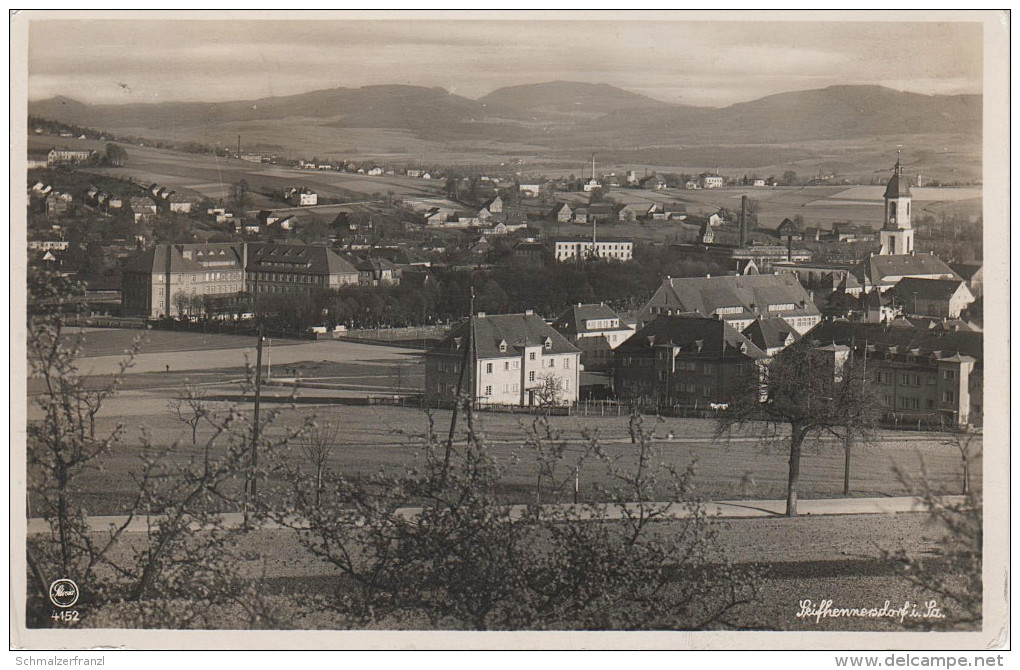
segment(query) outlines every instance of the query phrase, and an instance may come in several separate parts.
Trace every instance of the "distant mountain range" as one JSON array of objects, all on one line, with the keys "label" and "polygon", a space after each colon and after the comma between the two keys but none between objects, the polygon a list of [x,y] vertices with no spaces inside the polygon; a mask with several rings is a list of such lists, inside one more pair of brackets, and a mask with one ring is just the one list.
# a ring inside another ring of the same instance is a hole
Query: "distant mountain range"
[{"label": "distant mountain range", "polygon": [[559,149],[656,147],[680,144],[771,144],[808,140],[834,140],[923,133],[948,133],[981,137],[982,99],[979,95],[931,96],[902,92],[878,86],[833,86],[823,89],[783,93],[722,108],[697,107],[669,103],[607,85],[555,81],[548,83],[501,88],[475,101],[441,89],[398,85],[330,89],[289,96],[221,103],[85,104],[63,96],[29,103],[28,114],[108,131],[152,129],[155,134],[170,127],[179,139],[194,130],[245,122],[296,123],[337,128],[381,128],[402,130],[429,141],[488,140],[525,143]]}]

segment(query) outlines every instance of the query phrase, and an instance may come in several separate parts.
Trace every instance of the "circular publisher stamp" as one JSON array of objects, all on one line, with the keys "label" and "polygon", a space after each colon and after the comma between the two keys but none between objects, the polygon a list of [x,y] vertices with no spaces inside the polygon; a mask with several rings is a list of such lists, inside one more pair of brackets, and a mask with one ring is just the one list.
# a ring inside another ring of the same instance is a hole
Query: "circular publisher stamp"
[{"label": "circular publisher stamp", "polygon": [[73,606],[78,600],[80,593],[76,583],[72,580],[64,578],[55,580],[50,586],[49,591],[49,598],[54,605],[61,608],[68,608]]}]

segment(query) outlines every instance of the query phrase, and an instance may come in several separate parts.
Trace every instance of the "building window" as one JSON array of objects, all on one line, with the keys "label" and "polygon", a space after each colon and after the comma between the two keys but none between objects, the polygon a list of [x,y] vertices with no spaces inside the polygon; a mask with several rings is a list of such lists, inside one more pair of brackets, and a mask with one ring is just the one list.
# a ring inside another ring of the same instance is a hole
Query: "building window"
[{"label": "building window", "polygon": [[535,373],[536,372],[533,371],[529,372],[529,380],[530,382],[534,382],[535,380]]},{"label": "building window", "polygon": [[486,373],[488,374],[492,374],[493,370],[493,364],[491,363],[487,363],[486,366]]},{"label": "building window", "polygon": [[954,391],[943,391],[943,402],[951,403],[955,402],[956,398]]},{"label": "building window", "polygon": [[510,363],[508,362],[504,362],[504,371],[508,371],[510,368]]},{"label": "building window", "polygon": [[955,380],[956,376],[955,374],[955,370],[943,370],[943,379],[948,380]]},{"label": "building window", "polygon": [[536,353],[534,352],[529,352],[529,359],[530,361],[534,361],[536,358]]},{"label": "building window", "polygon": [[487,396],[491,396],[492,394],[492,387],[493,386],[489,385],[485,387],[485,395]]},{"label": "building window", "polygon": [[564,358],[563,365],[564,369],[570,369],[570,358],[568,357]]},{"label": "building window", "polygon": [[553,368],[555,367],[555,359],[551,358],[550,357],[548,367]]}]

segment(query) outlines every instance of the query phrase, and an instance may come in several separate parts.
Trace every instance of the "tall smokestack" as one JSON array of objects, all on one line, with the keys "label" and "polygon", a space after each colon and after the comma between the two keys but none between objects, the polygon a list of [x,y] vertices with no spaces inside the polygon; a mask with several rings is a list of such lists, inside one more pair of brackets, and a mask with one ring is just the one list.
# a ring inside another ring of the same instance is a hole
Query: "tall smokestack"
[{"label": "tall smokestack", "polygon": [[739,245],[742,247],[746,246],[747,238],[747,210],[748,196],[743,195],[741,199],[740,229],[739,236]]},{"label": "tall smokestack", "polygon": [[591,177],[593,181],[596,177],[595,172],[595,154],[593,153],[591,157],[592,165],[592,175]]},{"label": "tall smokestack", "polygon": [[237,143],[237,157],[240,158],[241,154],[241,136],[239,133]]}]

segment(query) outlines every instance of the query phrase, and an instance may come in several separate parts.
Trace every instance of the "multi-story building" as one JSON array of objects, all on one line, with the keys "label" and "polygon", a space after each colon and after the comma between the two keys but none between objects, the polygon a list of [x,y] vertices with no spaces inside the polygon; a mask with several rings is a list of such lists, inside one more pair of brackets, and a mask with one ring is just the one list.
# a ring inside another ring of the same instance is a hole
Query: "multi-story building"
[{"label": "multi-story building", "polygon": [[603,304],[578,304],[565,310],[553,323],[552,327],[565,337],[568,341],[581,351],[581,362],[586,370],[603,370],[611,367],[613,351],[631,336],[635,330],[633,326],[629,325],[617,314]]},{"label": "multi-story building", "polygon": [[244,271],[242,253],[236,244],[186,244],[176,245],[158,244],[129,261],[122,273],[122,310],[125,315],[151,318],[178,317],[194,313],[196,306],[192,303],[195,297],[221,297],[238,294],[244,290]]},{"label": "multi-story building", "polygon": [[619,396],[662,404],[698,407],[726,403],[744,380],[746,375],[757,374],[757,364],[767,358],[766,353],[723,320],[691,316],[659,316],[642,327],[631,337],[616,349],[614,359],[614,385]]},{"label": "multi-story building", "polygon": [[359,274],[355,267],[326,248],[296,244],[284,245],[254,243],[224,244],[158,244],[128,262],[122,274],[123,314],[148,318],[177,317],[195,314],[198,310],[193,298],[224,298],[243,293],[264,295],[269,294],[307,294],[358,284]]},{"label": "multi-story building", "polygon": [[466,320],[425,355],[425,395],[432,402],[449,403],[455,400],[459,383],[463,380],[463,388],[476,405],[508,405],[532,407],[550,405],[571,405],[577,401],[580,379],[580,351],[541,318],[529,310],[523,314],[491,315],[479,314]]},{"label": "multi-story building", "polygon": [[255,295],[268,294],[310,294],[317,291],[332,290],[359,283],[359,273],[356,267],[326,247],[297,244],[268,244],[252,243],[246,245],[246,291]]},{"label": "multi-story building", "polygon": [[820,312],[807,292],[792,274],[774,275],[757,274],[730,276],[676,278],[666,277],[660,287],[638,315],[638,327],[642,326],[660,315],[687,315],[716,318],[728,323],[739,332],[760,317],[780,317],[799,333],[805,333],[820,321]]},{"label": "multi-story building", "polygon": [[725,182],[724,178],[716,174],[704,174],[700,176],[700,184],[702,188],[706,189],[722,187]]},{"label": "multi-story building", "polygon": [[885,418],[907,423],[922,422],[955,425],[981,425],[983,413],[983,333],[960,328],[953,324],[925,322],[916,324],[906,319],[898,319],[890,324],[861,323],[844,320],[825,321],[804,336],[805,340],[814,342],[821,346],[843,345],[849,347],[858,361],[864,356],[865,373],[875,394],[885,407]]},{"label": "multi-story building", "polygon": [[89,160],[92,156],[94,152],[90,150],[83,150],[73,149],[66,147],[54,147],[47,153],[47,165],[51,166],[56,165],[81,163]]},{"label": "multi-story building", "polygon": [[563,239],[555,241],[554,254],[556,260],[561,261],[603,259],[624,262],[633,260],[633,241],[627,239],[607,238],[596,241],[576,238],[574,239]]}]

